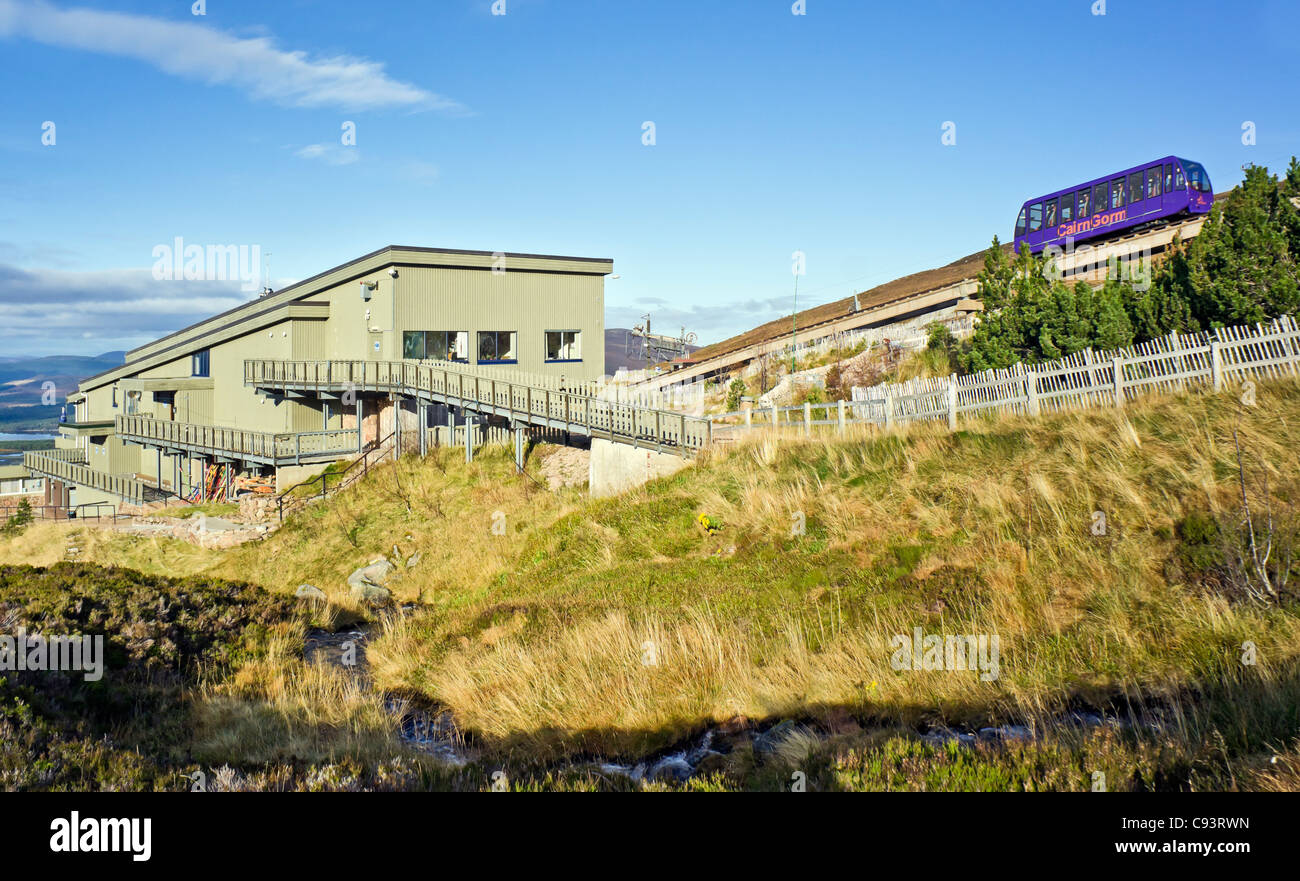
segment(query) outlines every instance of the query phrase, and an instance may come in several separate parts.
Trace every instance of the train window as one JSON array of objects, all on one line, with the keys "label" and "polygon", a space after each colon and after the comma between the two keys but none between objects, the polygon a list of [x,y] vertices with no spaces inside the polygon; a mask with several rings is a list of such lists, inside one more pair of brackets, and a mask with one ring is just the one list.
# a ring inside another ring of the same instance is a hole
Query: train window
[{"label": "train window", "polygon": [[1141,201],[1144,197],[1143,190],[1143,174],[1140,170],[1129,175],[1128,180],[1128,199],[1129,203]]},{"label": "train window", "polygon": [[1200,164],[1188,161],[1184,163],[1186,170],[1190,188],[1205,193],[1213,192],[1212,191],[1208,175],[1205,170]]},{"label": "train window", "polygon": [[1161,195],[1161,166],[1156,166],[1146,170],[1146,194],[1147,198],[1154,198]]},{"label": "train window", "polygon": [[1174,185],[1176,190],[1181,191],[1187,187],[1184,179],[1182,167],[1175,165],[1175,176]]},{"label": "train window", "polygon": [[1028,231],[1032,233],[1042,230],[1043,212],[1043,203],[1035,203],[1029,207],[1029,222]]},{"label": "train window", "polygon": [[1172,193],[1174,188],[1173,168],[1173,164],[1164,164],[1164,185],[1163,189],[1165,193]]},{"label": "train window", "polygon": [[1092,214],[1098,214],[1110,208],[1110,191],[1105,184],[1097,184],[1092,190]]},{"label": "train window", "polygon": [[1060,197],[1060,222],[1067,223],[1074,219],[1074,213],[1075,193],[1069,193]]},{"label": "train window", "polygon": [[1114,209],[1123,207],[1125,204],[1125,178],[1121,177],[1112,180],[1110,184],[1111,200],[1110,208]]},{"label": "train window", "polygon": [[1091,197],[1092,193],[1090,188],[1086,187],[1078,191],[1077,196],[1078,215],[1081,219],[1088,217],[1091,213]]},{"label": "train window", "polygon": [[1024,235],[1026,226],[1026,210],[1023,206],[1016,221],[1015,236],[1018,238]]},{"label": "train window", "polygon": [[1054,198],[1046,201],[1044,205],[1044,226],[1048,228],[1056,226],[1058,222],[1057,218],[1058,206],[1058,200]]}]

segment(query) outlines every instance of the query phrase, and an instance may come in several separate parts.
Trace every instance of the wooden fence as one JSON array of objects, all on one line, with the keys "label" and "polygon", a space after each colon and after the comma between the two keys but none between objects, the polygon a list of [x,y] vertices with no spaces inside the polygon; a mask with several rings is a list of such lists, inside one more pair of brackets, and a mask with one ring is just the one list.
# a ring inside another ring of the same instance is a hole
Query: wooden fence
[{"label": "wooden fence", "polygon": [[1216,391],[1250,380],[1300,376],[1300,326],[1288,315],[1267,324],[1226,328],[1186,335],[1174,334],[1131,347],[1102,353],[1085,350],[1052,362],[985,371],[964,376],[926,378],[853,390],[853,401],[779,408],[763,408],[714,416],[715,432],[756,427],[800,427],[806,432],[816,425],[864,423],[885,426],[910,422],[944,421],[955,431],[959,417],[1004,413],[1032,415],[1098,406],[1120,407],[1146,394],[1175,392],[1201,387]]}]

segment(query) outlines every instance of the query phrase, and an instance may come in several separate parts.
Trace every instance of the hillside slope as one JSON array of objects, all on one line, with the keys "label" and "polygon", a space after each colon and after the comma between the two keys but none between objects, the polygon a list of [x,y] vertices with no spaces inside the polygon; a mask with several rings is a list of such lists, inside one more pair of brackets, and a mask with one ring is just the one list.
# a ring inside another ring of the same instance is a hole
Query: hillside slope
[{"label": "hillside slope", "polygon": [[[1296,788],[1300,783],[1300,617],[1293,591],[1266,605],[1246,600],[1232,555],[1241,548],[1237,435],[1253,511],[1272,506],[1278,547],[1294,544],[1295,506],[1300,497],[1300,388],[1289,381],[1261,386],[1258,407],[1244,407],[1231,395],[1199,395],[1151,401],[1129,409],[980,424],[970,430],[776,439],[757,437],[634,493],[598,502],[514,476],[506,453],[486,454],[467,467],[451,453],[389,466],[327,504],[308,509],[263,543],[222,552],[89,530],[77,540],[90,559],[160,573],[239,577],[284,593],[307,581],[329,594],[335,621],[375,614],[352,603],[344,578],[376,555],[421,558],[389,585],[408,610],[377,631],[366,652],[376,689],[447,709],[485,769],[510,765],[513,779],[550,780],[555,767],[569,769],[568,786],[602,786],[606,777],[584,769],[592,757],[642,758],[708,733],[727,748],[687,785],[773,787],[798,766],[815,788],[919,788],[1088,789],[1099,771],[1115,789]],[[909,640],[917,627],[925,635],[998,635],[998,670],[898,669],[896,636]],[[66,527],[42,526],[0,544],[0,560],[52,562],[68,540]],[[238,737],[226,739],[226,762],[239,760]],[[242,699],[276,701],[250,684]],[[985,744],[980,729],[1010,732]]]}]

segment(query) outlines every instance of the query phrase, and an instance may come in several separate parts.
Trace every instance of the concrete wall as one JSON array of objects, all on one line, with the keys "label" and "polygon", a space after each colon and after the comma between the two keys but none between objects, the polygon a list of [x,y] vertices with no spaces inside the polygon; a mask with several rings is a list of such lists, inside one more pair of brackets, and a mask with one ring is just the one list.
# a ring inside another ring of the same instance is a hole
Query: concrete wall
[{"label": "concrete wall", "polygon": [[589,493],[594,498],[612,496],[642,485],[656,478],[673,474],[690,464],[687,459],[671,454],[633,447],[601,439],[592,439],[589,469]]}]

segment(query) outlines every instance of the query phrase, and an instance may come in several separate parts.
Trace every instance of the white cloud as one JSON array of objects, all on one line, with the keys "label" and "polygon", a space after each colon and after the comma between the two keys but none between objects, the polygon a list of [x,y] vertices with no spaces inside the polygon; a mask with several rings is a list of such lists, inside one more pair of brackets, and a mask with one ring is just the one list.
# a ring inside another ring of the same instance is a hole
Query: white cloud
[{"label": "white cloud", "polygon": [[346,147],[339,145],[312,144],[295,151],[294,155],[306,159],[317,159],[331,165],[346,165],[351,164],[359,160],[359,153],[357,147]]},{"label": "white cloud", "polygon": [[280,50],[269,37],[241,38],[199,23],[170,21],[148,16],[84,9],[61,9],[42,2],[0,1],[0,37],[25,38],[48,45],[128,57],[143,61],[174,75],[242,88],[257,98],[295,107],[335,107],[347,110],[398,107],[413,109],[463,110],[461,104],[410,84],[389,78],[381,63],[350,56],[309,58],[305,52]]}]

